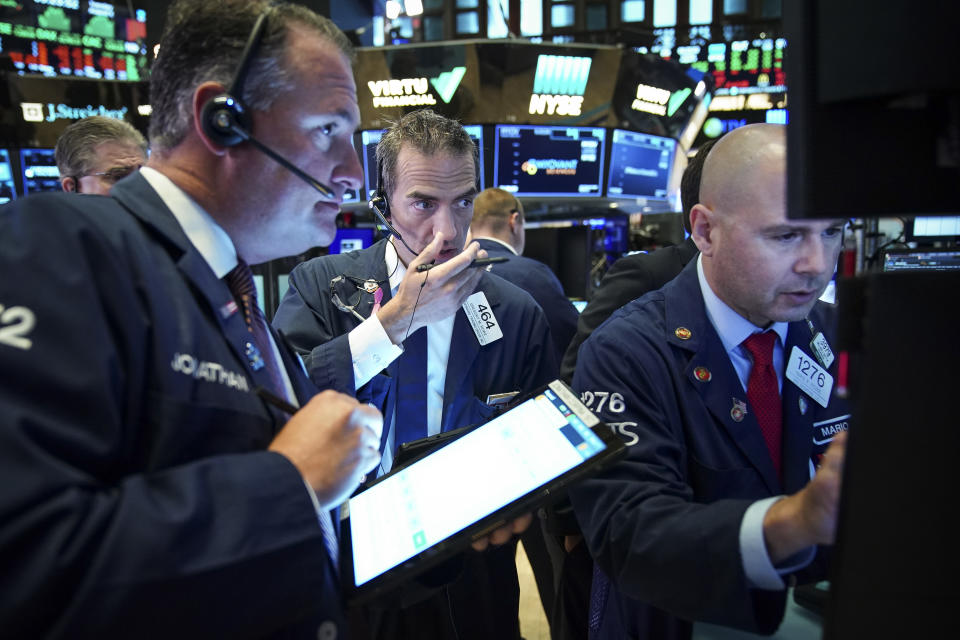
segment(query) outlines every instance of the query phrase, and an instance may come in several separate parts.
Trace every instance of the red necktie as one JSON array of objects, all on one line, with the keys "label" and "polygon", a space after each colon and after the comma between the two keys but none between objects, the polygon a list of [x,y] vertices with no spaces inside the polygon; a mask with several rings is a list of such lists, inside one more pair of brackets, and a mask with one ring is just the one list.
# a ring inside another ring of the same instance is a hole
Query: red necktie
[{"label": "red necktie", "polygon": [[[271,391],[281,398],[287,398],[286,387],[279,368],[274,357],[272,342],[269,337],[265,318],[262,311],[257,302],[257,293],[252,272],[249,267],[244,261],[240,260],[235,268],[223,277],[235,299],[241,306],[248,329],[252,335],[254,344],[267,371],[271,382]],[[251,364],[255,370],[262,368],[255,364]],[[248,356],[250,350],[248,345]],[[255,356],[251,359],[255,361]]]},{"label": "red necktie", "polygon": [[[261,309],[257,303],[257,293],[252,272],[244,261],[239,260],[237,266],[227,274],[224,278],[234,297],[243,309],[244,318],[270,379],[273,393],[282,398],[287,398],[285,384],[273,354],[272,342],[269,337],[265,318]],[[322,509],[317,515],[325,545],[334,568],[338,568],[339,543],[330,512]],[[255,370],[261,368],[254,365]]]},{"label": "red necktie", "polygon": [[755,413],[778,476],[781,474],[782,406],[777,376],[773,366],[773,350],[777,336],[774,331],[753,334],[741,343],[752,354],[753,364],[748,378],[747,389],[748,403]]}]

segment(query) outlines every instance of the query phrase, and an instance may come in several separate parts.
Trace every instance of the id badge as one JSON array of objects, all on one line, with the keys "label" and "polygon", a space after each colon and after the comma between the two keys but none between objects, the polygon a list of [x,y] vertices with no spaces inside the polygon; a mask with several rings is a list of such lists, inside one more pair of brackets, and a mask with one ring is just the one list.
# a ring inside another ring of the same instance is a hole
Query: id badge
[{"label": "id badge", "polygon": [[834,355],[827,341],[822,332],[817,332],[809,343],[812,351],[817,359],[824,368],[828,370],[834,359]]},{"label": "id badge", "polygon": [[806,354],[799,347],[793,346],[786,369],[786,377],[806,394],[823,407],[827,408],[834,380],[832,376],[811,357]]},{"label": "id badge", "polygon": [[478,291],[467,298],[462,306],[480,345],[486,345],[502,338],[503,334],[483,291]]}]

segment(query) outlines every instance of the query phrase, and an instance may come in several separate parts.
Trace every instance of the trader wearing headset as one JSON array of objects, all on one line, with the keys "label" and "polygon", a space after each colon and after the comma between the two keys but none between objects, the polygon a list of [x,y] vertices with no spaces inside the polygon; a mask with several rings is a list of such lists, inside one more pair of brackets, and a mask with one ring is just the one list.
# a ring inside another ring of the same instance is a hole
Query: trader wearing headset
[{"label": "trader wearing headset", "polygon": [[[407,113],[384,134],[377,148],[378,192],[370,203],[388,226],[391,237],[361,251],[317,258],[297,266],[290,275],[290,287],[273,321],[302,355],[312,379],[321,386],[353,393],[384,411],[381,471],[387,471],[400,444],[480,422],[493,415],[501,398],[528,391],[556,377],[558,368],[545,315],[528,294],[487,271],[469,266],[484,255],[474,243],[463,249],[477,191],[477,148],[460,124],[427,110]],[[367,612],[361,619],[369,629],[353,628],[356,637],[477,638],[519,638],[518,613],[519,592],[513,543],[480,555],[468,555],[462,577],[431,598],[407,607]]]},{"label": "trader wearing headset", "polygon": [[[247,0],[185,1],[172,4],[151,79],[151,157],[146,167],[116,184],[109,197],[82,198],[62,193],[37,194],[0,209],[0,272],[19,276],[0,278],[0,567],[0,627],[8,637],[336,637],[343,622],[336,563],[336,507],[378,463],[380,413],[341,393],[316,391],[279,335],[270,332],[259,312],[247,263],[258,263],[331,242],[341,194],[360,185],[361,172],[351,140],[359,119],[349,42],[333,23],[302,7]],[[327,185],[323,196],[262,151],[296,162]],[[278,149],[265,151],[252,132]]]}]

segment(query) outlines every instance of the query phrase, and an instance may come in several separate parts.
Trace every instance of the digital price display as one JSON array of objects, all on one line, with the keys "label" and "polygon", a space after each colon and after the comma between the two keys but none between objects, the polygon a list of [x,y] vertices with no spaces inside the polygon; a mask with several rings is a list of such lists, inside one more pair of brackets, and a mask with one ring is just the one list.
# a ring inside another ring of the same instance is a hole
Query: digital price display
[{"label": "digital price display", "polygon": [[734,40],[730,42],[716,42],[703,45],[687,45],[676,48],[678,61],[713,77],[716,89],[715,96],[734,95],[745,92],[785,90],[784,56],[787,43],[785,38],[757,38],[750,40]]},{"label": "digital price display", "polygon": [[15,2],[0,2],[0,54],[9,57],[19,74],[63,75],[112,80],[138,81],[147,79],[146,12],[141,9],[127,9],[129,5],[89,0],[22,0]]},{"label": "digital price display", "polygon": [[672,139],[625,130],[615,129],[612,134],[610,165],[607,194],[611,198],[667,198],[667,188],[676,148],[676,141]]},{"label": "digital price display", "polygon": [[566,197],[600,196],[603,171],[605,132],[604,128],[584,127],[496,125],[495,141],[494,185],[517,196]]},{"label": "digital price display", "polygon": [[54,149],[45,148],[37,149],[20,149],[20,162],[22,170],[24,194],[46,191],[61,191],[59,171],[56,165]]},{"label": "digital price display", "polygon": [[0,204],[5,204],[15,199],[16,195],[11,160],[9,151],[5,149],[0,149]]}]

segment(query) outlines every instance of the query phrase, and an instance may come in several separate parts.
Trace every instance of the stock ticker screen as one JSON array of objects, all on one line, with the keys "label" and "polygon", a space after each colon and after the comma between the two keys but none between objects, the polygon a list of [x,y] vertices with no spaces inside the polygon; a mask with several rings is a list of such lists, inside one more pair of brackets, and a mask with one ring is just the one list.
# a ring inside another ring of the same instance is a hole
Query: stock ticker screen
[{"label": "stock ticker screen", "polygon": [[562,197],[600,197],[603,172],[605,132],[603,128],[585,127],[497,125],[495,139],[494,185],[517,196]]},{"label": "stock ticker screen", "polygon": [[609,198],[666,198],[669,178],[677,143],[673,139],[618,129],[612,131],[610,166],[607,194]]},{"label": "stock ticker screen", "polygon": [[147,79],[146,11],[134,8],[132,15],[126,5],[88,0],[1,0],[0,5],[0,55],[9,56],[16,71],[21,74],[40,74],[46,76],[69,76],[111,80],[139,81]]},{"label": "stock ticker screen", "polygon": [[54,149],[50,148],[20,149],[20,161],[22,173],[24,194],[46,191],[60,191],[59,172],[56,165]]}]

